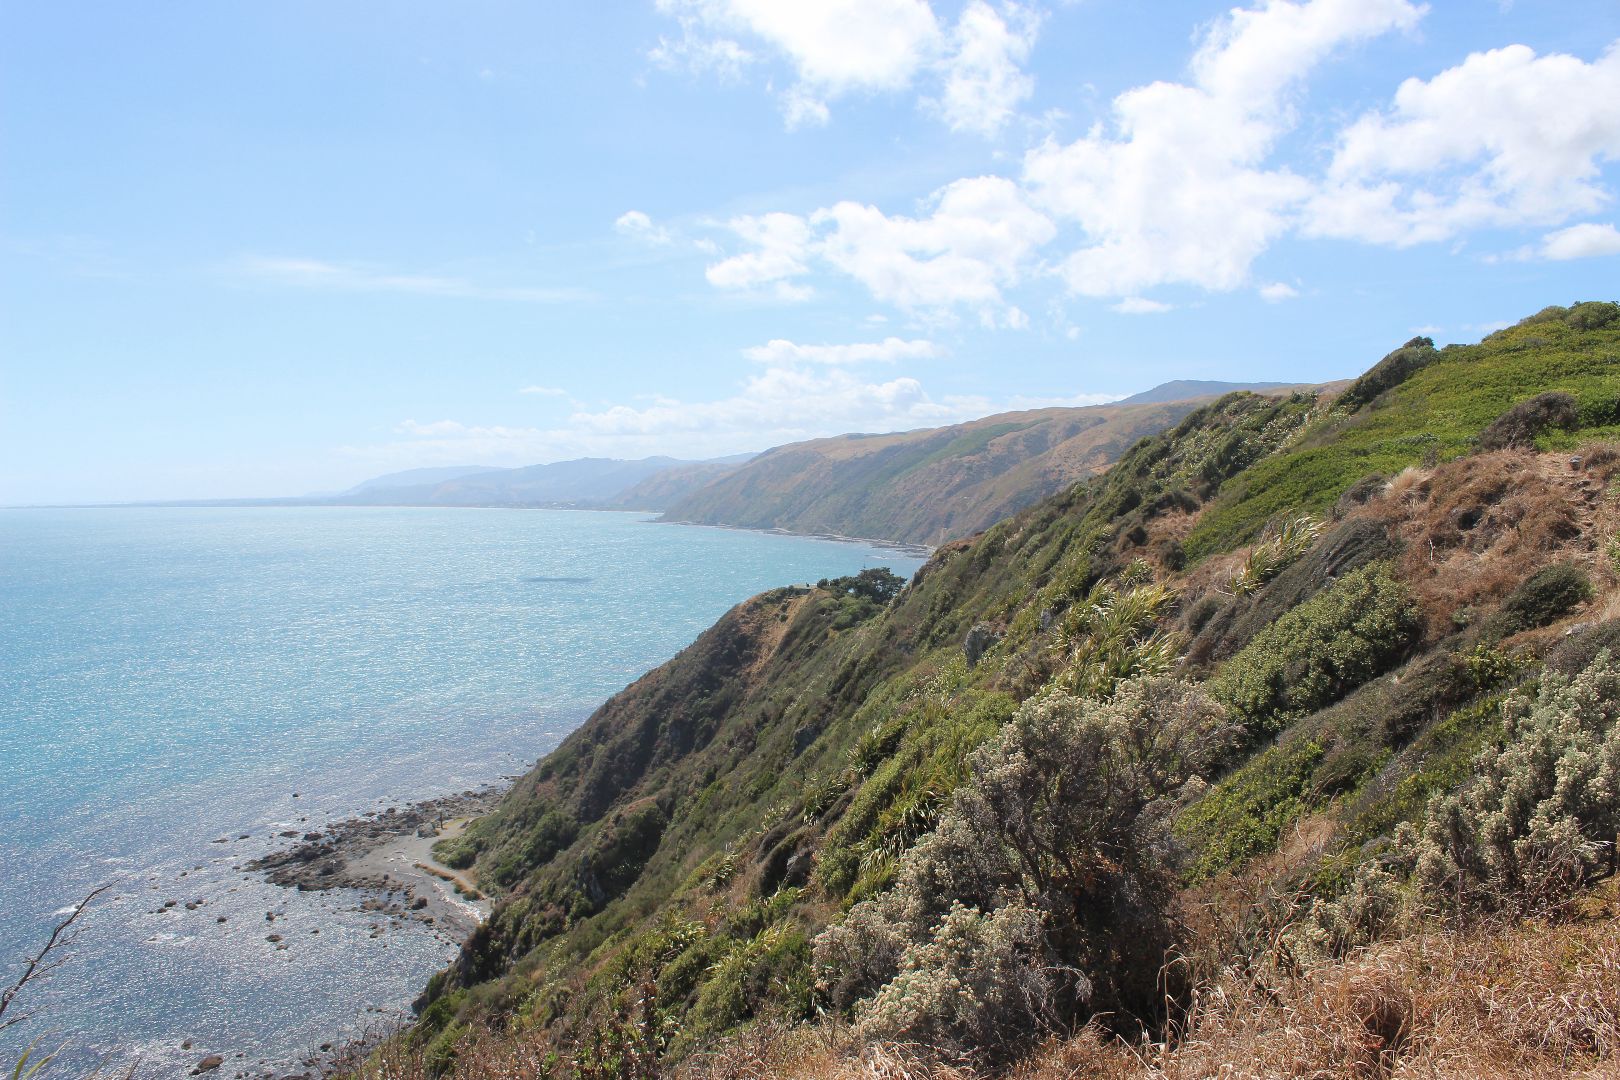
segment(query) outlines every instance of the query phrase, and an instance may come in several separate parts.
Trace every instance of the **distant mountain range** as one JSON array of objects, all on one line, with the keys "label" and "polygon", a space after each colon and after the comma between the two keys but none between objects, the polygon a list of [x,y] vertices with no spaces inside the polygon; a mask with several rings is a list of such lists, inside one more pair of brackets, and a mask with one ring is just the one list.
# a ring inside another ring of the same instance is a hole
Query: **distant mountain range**
[{"label": "distant mountain range", "polygon": [[588,458],[515,468],[470,465],[413,469],[372,478],[342,492],[293,498],[194,501],[180,505],[245,506],[295,505],[562,508],[638,510],[663,514],[663,520],[861,538],[930,546],[967,536],[1108,467],[1135,442],[1173,426],[1203,401],[1237,390],[1276,392],[1288,384],[1177,380],[1111,404],[1003,413],[955,425],[890,434],[850,434],[784,445],[766,451],[696,462],[663,456],[632,460]]},{"label": "distant mountain range", "polygon": [[861,537],[932,546],[974,534],[998,520],[1105,469],[1137,441],[1175,425],[1201,403],[1233,390],[1276,391],[1287,384],[1246,384],[1181,381],[1108,405],[1005,413],[946,427],[883,435],[846,435],[776,447],[670,505],[664,520]]},{"label": "distant mountain range", "polygon": [[1164,383],[1151,389],[1123,399],[1115,404],[1124,405],[1168,403],[1220,396],[1235,391],[1263,392],[1285,388],[1291,384],[1272,382],[1255,382],[1243,383],[1184,379]]},{"label": "distant mountain range", "polygon": [[[340,505],[481,506],[619,508],[659,511],[700,484],[747,461],[752,455],[737,456],[699,463],[661,456],[635,460],[588,458],[517,468],[489,468],[471,467],[413,470],[371,479],[342,494],[318,501]],[[627,501],[624,496],[637,490],[637,498]]]}]

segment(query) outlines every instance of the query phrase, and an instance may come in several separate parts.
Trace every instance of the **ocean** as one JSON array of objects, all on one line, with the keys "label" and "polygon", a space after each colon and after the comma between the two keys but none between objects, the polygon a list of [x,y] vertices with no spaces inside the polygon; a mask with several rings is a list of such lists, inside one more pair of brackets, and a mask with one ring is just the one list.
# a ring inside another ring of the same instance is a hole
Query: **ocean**
[{"label": "ocean", "polygon": [[[652,523],[644,515],[570,511],[371,508],[135,508],[0,511],[0,986],[8,985],[69,904],[109,882],[49,977],[30,986],[11,1011],[28,1019],[0,1035],[0,1073],[34,1040],[63,1052],[49,1075],[77,1076],[98,1064],[140,1062],[138,1076],[182,1076],[207,1053],[226,1057],[217,1075],[284,1073],[317,1046],[374,1030],[401,1014],[429,976],[455,954],[453,944],[421,924],[382,928],[351,892],[304,893],[268,885],[241,865],[287,842],[277,835],[520,775],[607,697],[679,650],[735,602],[763,589],[885,565],[909,578],[919,558],[866,544]],[[284,949],[267,940],[270,915]]]}]

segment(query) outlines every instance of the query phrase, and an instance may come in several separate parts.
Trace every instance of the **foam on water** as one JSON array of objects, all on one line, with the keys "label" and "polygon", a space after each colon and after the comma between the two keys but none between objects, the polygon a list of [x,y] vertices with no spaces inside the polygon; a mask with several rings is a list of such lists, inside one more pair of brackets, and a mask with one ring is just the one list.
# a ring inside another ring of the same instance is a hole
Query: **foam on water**
[{"label": "foam on water", "polygon": [[15,511],[0,513],[0,980],[6,981],[71,901],[107,880],[117,885],[88,915],[65,963],[20,1004],[32,1019],[0,1036],[0,1066],[42,1031],[68,1043],[64,1074],[99,1060],[141,1057],[144,1076],[181,1074],[206,1053],[224,1053],[228,1070],[289,1062],[320,1044],[395,1017],[455,948],[424,926],[376,930],[354,894],[288,892],[237,868],[275,846],[282,830],[309,830],[369,809],[459,791],[524,771],[609,695],[681,648],[737,600],[765,588],[886,565],[909,577],[918,559],[861,545],[735,531],[650,525],[638,515],[552,511],[278,508]]}]

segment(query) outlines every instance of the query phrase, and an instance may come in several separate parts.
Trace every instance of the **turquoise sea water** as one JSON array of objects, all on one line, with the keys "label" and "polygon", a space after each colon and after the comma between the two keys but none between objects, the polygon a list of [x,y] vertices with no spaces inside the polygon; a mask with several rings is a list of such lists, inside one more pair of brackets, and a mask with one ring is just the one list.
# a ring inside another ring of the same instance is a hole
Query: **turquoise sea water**
[{"label": "turquoise sea water", "polygon": [[[459,791],[523,771],[609,695],[677,651],[735,602],[765,588],[886,565],[909,577],[918,559],[860,544],[654,524],[636,515],[561,511],[280,508],[7,511],[0,514],[0,981],[6,982],[68,904],[98,884],[114,882],[55,972],[18,1006],[31,1020],[0,1035],[0,1072],[41,1032],[69,1045],[58,1071],[71,1076],[97,1060],[142,1060],[141,1076],[181,1075],[206,1052],[226,1055],[225,1075],[285,1066],[304,1052],[398,1011],[455,949],[423,926],[373,936],[354,894],[280,890],[237,868],[275,846],[280,830],[313,828],[375,807]],[[269,912],[289,948],[265,941]]]}]

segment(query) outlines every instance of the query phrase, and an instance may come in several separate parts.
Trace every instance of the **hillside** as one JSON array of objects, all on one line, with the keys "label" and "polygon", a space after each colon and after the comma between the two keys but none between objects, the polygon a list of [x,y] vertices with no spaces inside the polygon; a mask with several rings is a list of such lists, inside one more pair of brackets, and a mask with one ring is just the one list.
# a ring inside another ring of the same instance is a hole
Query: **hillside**
[{"label": "hillside", "polygon": [[[1615,868],[1611,844],[1620,819],[1620,615],[1620,305],[1551,308],[1474,346],[1408,342],[1339,394],[1227,395],[1129,448],[1113,468],[939,551],[905,587],[879,573],[764,594],[738,606],[678,656],[616,695],[442,854],[500,898],[493,915],[424,994],[419,1024],[373,1059],[377,1076],[738,1076],[849,1074],[960,1077],[1023,1067],[1044,1075],[1205,1075],[1240,1058],[1262,1075],[1385,1076],[1407,1058],[1435,1075],[1568,1075],[1613,1067],[1620,1026],[1613,1004],[1612,902],[1589,890]],[[1499,958],[1534,941],[1564,950],[1542,972],[1502,972]],[[1466,968],[1493,989],[1470,996],[1447,972]]]},{"label": "hillside", "polygon": [[451,466],[447,467],[429,467],[406,470],[372,478],[338,494],[336,498],[342,499],[378,491],[425,487],[455,480],[478,473],[498,471],[494,466]]},{"label": "hillside", "polygon": [[1122,399],[1118,404],[1126,405],[1163,403],[1215,397],[1237,391],[1248,391],[1261,393],[1289,388],[1288,384],[1275,382],[1240,383],[1210,380],[1181,379],[1168,382]]},{"label": "hillside", "polygon": [[847,435],[792,444],[768,450],[740,469],[675,502],[665,513],[666,520],[868,538],[930,546],[971,534],[1108,466],[1140,438],[1163,431],[1193,410],[1215,384],[1183,384],[1190,393],[1148,391],[1146,403],[1037,410],[999,414],[948,427],[880,435]]},{"label": "hillside", "polygon": [[606,504],[606,508],[663,512],[702,489],[736,472],[748,460],[746,455],[742,460],[726,459],[675,466],[656,473],[617,494]]}]

